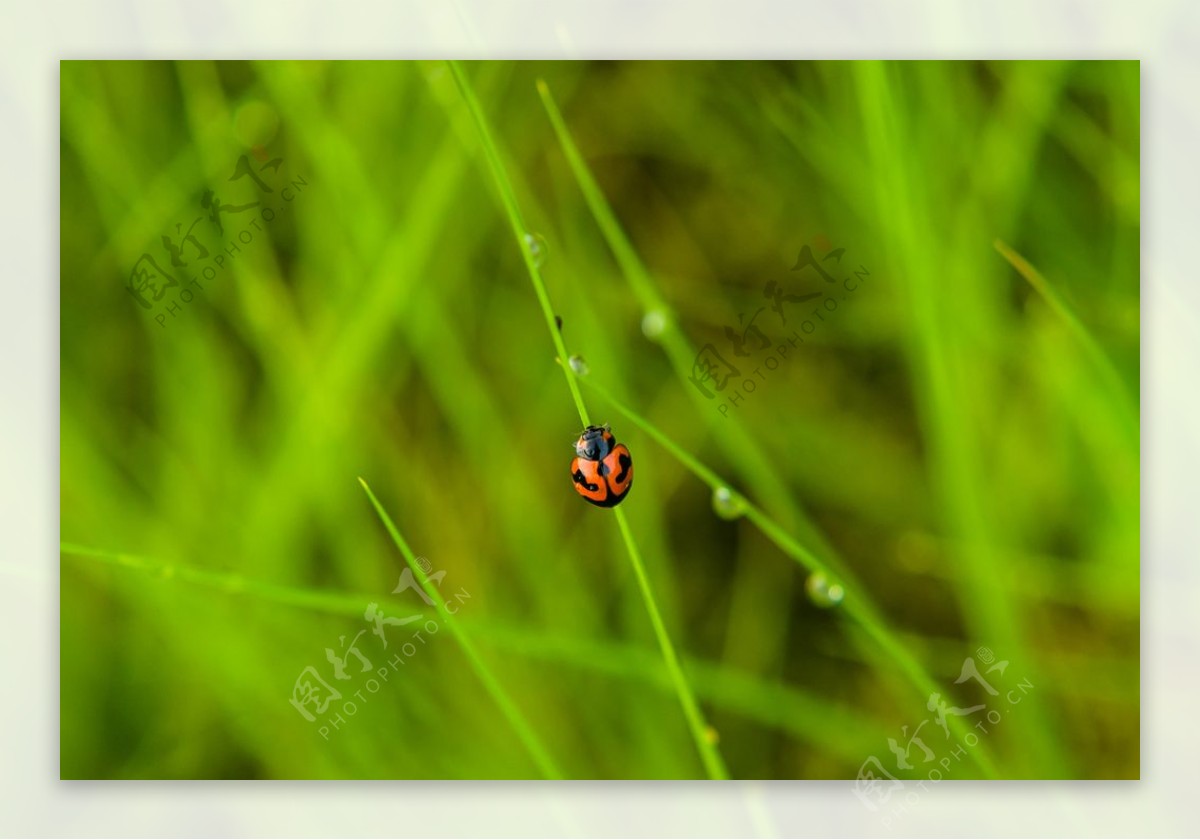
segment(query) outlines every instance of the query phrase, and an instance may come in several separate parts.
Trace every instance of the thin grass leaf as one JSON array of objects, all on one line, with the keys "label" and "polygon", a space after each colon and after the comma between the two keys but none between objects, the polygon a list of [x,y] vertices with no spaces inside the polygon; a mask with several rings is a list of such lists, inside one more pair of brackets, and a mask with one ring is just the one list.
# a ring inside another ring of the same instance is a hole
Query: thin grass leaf
[{"label": "thin grass leaf", "polygon": [[[760,508],[751,505],[746,516],[787,554],[811,572],[818,571],[840,578],[847,590],[844,606],[846,614],[857,621],[878,646],[874,659],[885,667],[889,660],[924,697],[940,690],[924,668],[888,628],[850,571],[839,561],[826,540],[818,540],[827,559],[822,560],[801,545]],[[538,90],[571,169],[600,228],[631,286],[644,305],[667,311],[654,285],[586,165],[546,84],[539,79]],[[675,445],[662,433],[627,407],[613,400],[614,406],[678,457],[682,463],[714,488],[732,486]],[[691,352],[673,317],[666,317],[663,341],[679,381],[685,380],[684,365],[691,357]],[[759,467],[755,473],[779,507],[792,512],[793,521],[805,523],[811,535],[819,533],[798,510],[771,470]],[[760,464],[766,463],[755,445],[735,425],[718,439],[735,441],[734,447],[744,458],[734,460]],[[994,762],[982,745],[970,754],[982,772],[991,779],[997,774]],[[961,721],[950,722],[960,739],[968,731]],[[594,388],[599,388],[589,379],[584,382]]]},{"label": "thin grass leaf", "polygon": [[[709,736],[710,729],[706,724],[678,663],[678,658],[664,624],[635,542],[622,510],[618,508],[614,512],[667,668],[674,685],[690,731],[708,775],[714,779],[728,779],[728,773],[719,751]],[[479,135],[492,176],[496,183],[516,240],[543,311],[547,328],[551,334],[560,361],[568,358],[543,281],[525,237],[530,233],[523,221],[515,195],[485,117],[470,84],[458,63],[451,61],[450,66],[456,83],[470,112]],[[563,370],[581,421],[587,427],[590,422],[571,364],[562,363],[558,366]]]},{"label": "thin grass leaf", "polygon": [[774,513],[800,532],[805,540],[819,545],[840,574],[843,565],[833,548],[791,497],[790,493],[773,468],[770,460],[736,418],[718,419],[707,402],[692,389],[684,385],[696,356],[695,351],[678,325],[678,319],[659,293],[655,284],[636,252],[583,159],[546,83],[539,79],[538,91],[569,165],[587,205],[628,283],[645,311],[657,311],[663,318],[663,328],[658,340],[665,352],[677,379],[697,408],[697,413],[713,430],[717,443],[742,470],[748,483],[757,486]]},{"label": "thin grass leaf", "polygon": [[672,682],[682,705],[690,729],[700,748],[700,754],[711,779],[728,779],[728,773],[723,760],[713,741],[710,728],[705,721],[683,672],[660,613],[642,561],[623,511],[619,506],[613,511],[621,531],[652,625]]},{"label": "thin grass leaf", "polygon": [[[905,118],[906,111],[891,77],[894,69],[874,61],[854,65],[860,110],[873,172],[877,173],[872,183],[879,217],[889,220],[885,234],[893,244],[896,262],[909,278],[908,301],[914,326],[906,335],[924,429],[932,453],[930,472],[943,506],[947,527],[963,538],[964,585],[957,594],[970,637],[998,647],[1022,663],[1032,663],[1016,605],[1002,584],[1001,558],[989,519],[985,471],[981,463],[982,445],[971,425],[963,422],[957,406],[972,375],[968,355],[973,349],[959,328],[960,317],[952,312],[939,284],[942,276],[927,245],[932,237],[928,216],[935,203],[925,192],[923,173],[903,151],[913,142]],[[1018,754],[1017,762],[1028,762],[1030,754],[1037,753],[1041,767],[1054,767],[1050,775],[1060,776],[1053,727],[1036,706],[1015,723],[1027,733],[1029,749]]]},{"label": "thin grass leaf", "polygon": [[454,619],[439,591],[417,562],[416,557],[366,482],[360,476],[359,481],[374,508],[422,589],[431,599],[459,644],[488,693],[499,707],[543,775],[550,779],[563,779],[563,775],[534,730],[480,655],[471,640]]},{"label": "thin grass leaf", "polygon": [[[475,124],[490,172],[496,185],[516,242],[534,287],[549,332],[559,359],[568,359],[567,352],[555,319],[555,315],[527,238],[533,235],[525,223],[513,189],[500,155],[475,94],[458,63],[451,60],[449,65],[455,81]],[[560,364],[580,418],[585,427],[591,424],[573,372],[569,364]]]},{"label": "thin grass leaf", "polygon": [[348,593],[335,593],[276,584],[246,578],[234,573],[215,572],[184,564],[170,563],[139,555],[96,548],[65,542],[60,544],[60,552],[66,556],[99,560],[107,564],[150,574],[165,580],[175,579],[231,595],[242,596],[318,612],[362,619],[363,603],[381,600],[376,596],[357,595]]},{"label": "thin grass leaf", "polygon": [[1032,264],[1005,242],[997,238],[993,246],[1036,291],[1064,323],[1080,343],[1114,397],[1119,401],[1126,427],[1136,435],[1139,424],[1137,412],[1127,387],[1112,361],[1089,330],[1057,291]]}]

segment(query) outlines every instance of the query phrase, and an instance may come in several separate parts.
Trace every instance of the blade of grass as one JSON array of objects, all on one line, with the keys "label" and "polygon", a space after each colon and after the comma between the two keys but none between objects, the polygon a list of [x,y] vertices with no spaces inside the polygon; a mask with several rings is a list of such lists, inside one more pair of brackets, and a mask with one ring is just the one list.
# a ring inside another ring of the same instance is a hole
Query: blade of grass
[{"label": "blade of grass", "polygon": [[721,756],[711,741],[711,729],[707,726],[696,702],[689,684],[683,673],[677,656],[661,616],[641,559],[623,510],[619,507],[613,510],[623,537],[659,645],[671,680],[674,685],[689,726],[700,748],[700,754],[711,779],[728,779],[728,774]]},{"label": "blade of grass", "polygon": [[246,578],[235,573],[215,572],[183,564],[170,563],[134,554],[101,549],[65,542],[60,544],[60,552],[65,556],[84,557],[99,560],[107,564],[155,575],[163,579],[175,579],[228,594],[252,597],[266,601],[334,615],[341,615],[362,619],[363,604],[380,600],[378,596],[357,595],[350,593],[334,593],[275,584]]},{"label": "blade of grass", "polygon": [[[750,504],[746,515],[787,554],[810,571],[820,571],[840,578],[847,590],[844,608],[879,646],[873,659],[890,658],[894,665],[925,698],[939,690],[933,678],[888,628],[848,569],[806,515],[800,511],[751,438],[733,420],[717,439],[736,454],[732,462],[752,465],[747,471],[778,512],[785,513],[809,541],[817,544],[825,560],[806,549],[762,509]],[[539,79],[537,86],[543,103],[571,169],[591,211],[630,286],[646,308],[669,312],[604,196],[577,147],[545,82]],[[601,390],[617,409],[672,452],[683,464],[713,487],[732,488],[730,482],[724,481],[677,446],[645,420]],[[694,356],[672,317],[666,316],[662,342],[679,381],[686,379],[685,366]],[[971,753],[981,771],[990,778],[998,775],[993,761],[982,747]],[[951,723],[960,739],[968,730],[959,720]],[[711,420],[712,412],[702,411],[701,416]],[[599,389],[589,377],[584,384]]]},{"label": "blade of grass", "polygon": [[[793,687],[766,681],[707,660],[687,659],[680,664],[702,696],[720,707],[813,743],[846,760],[853,760],[871,745],[861,733],[868,731],[878,740],[886,735],[880,722],[847,711]],[[535,660],[560,662],[621,679],[640,680],[674,693],[673,680],[657,666],[661,654],[653,648],[599,639],[567,639],[548,636],[537,628],[493,624],[456,616],[455,621],[502,650]],[[361,619],[363,603],[382,600],[376,595],[362,595],[271,584],[228,572],[217,572],[123,552],[105,550],[69,543],[59,544],[63,556],[98,560],[109,565],[158,578],[183,582],[222,593],[248,597],[308,611]],[[858,733],[848,741],[845,732]]]},{"label": "blade of grass", "polygon": [[[60,550],[64,555],[96,559],[112,565],[182,581],[228,594],[245,596],[303,609],[361,619],[364,603],[380,601],[380,597],[331,592],[275,584],[249,579],[233,573],[214,572],[188,565],[169,563],[133,554],[97,549],[70,543],[60,543]],[[559,779],[563,776],[519,711],[446,608],[445,600],[416,563],[416,559],[366,483],[359,480],[385,526],[424,590],[432,600],[489,693],[505,715],[542,773],[549,779]]]},{"label": "blade of grass", "polygon": [[[550,333],[580,419],[585,426],[591,425],[574,372],[566,361],[568,357],[540,272],[525,238],[530,232],[525,225],[514,191],[482,110],[470,84],[458,62],[450,61],[449,65],[455,81],[473,119],[493,179],[496,184],[517,244],[521,252]],[[674,647],[666,630],[643,564],[623,511],[618,507],[614,512],[665,662],[696,746],[707,773],[712,779],[727,779],[728,773],[719,751],[709,737],[708,730],[690,687],[679,666]]]},{"label": "blade of grass", "polygon": [[[539,78],[537,88],[564,154],[592,215],[629,285],[645,310],[661,312],[665,321],[659,340],[681,386],[686,381],[696,356],[686,337],[679,328],[671,308],[660,295],[648,271],[642,263],[581,155],[546,83]],[[775,515],[800,533],[804,541],[817,545],[829,559],[829,563],[841,575],[844,565],[824,536],[792,499],[789,490],[777,475],[770,461],[735,417],[717,418],[709,403],[691,388],[684,386],[685,392],[697,406],[697,415],[710,425],[717,443],[741,470],[747,482],[759,488],[765,502]]]},{"label": "blade of grass", "polygon": [[[945,525],[962,540],[964,576],[958,599],[969,637],[998,647],[1036,674],[1036,661],[1025,635],[1025,617],[1009,591],[1003,587],[1000,569],[1003,560],[992,531],[996,527],[988,502],[990,488],[980,454],[987,446],[972,424],[962,422],[959,406],[972,376],[972,366],[987,370],[987,361],[971,345],[939,284],[943,277],[927,244],[936,237],[938,200],[928,194],[923,173],[902,150],[916,147],[918,130],[908,118],[904,91],[895,78],[903,69],[874,62],[854,64],[858,102],[872,171],[877,175],[871,180],[879,217],[889,221],[882,234],[892,249],[897,268],[908,278],[903,287],[913,326],[905,335],[924,436],[929,446],[930,475],[941,501]],[[1030,773],[1035,766],[1052,777],[1060,777],[1063,756],[1053,724],[1042,708],[1035,706],[1015,724],[1026,737],[1027,748],[1013,755],[1014,773]]]},{"label": "blade of grass", "polygon": [[993,246],[1035,290],[1061,319],[1075,336],[1120,404],[1123,419],[1130,430],[1136,435],[1139,422],[1128,389],[1110,358],[1082,321],[1039,271],[1021,255],[1000,239],[996,239]]},{"label": "blade of grass", "polygon": [[505,716],[543,775],[550,779],[563,779],[563,775],[530,725],[478,652],[473,643],[449,612],[444,599],[417,562],[416,557],[366,482],[360,476],[359,481],[389,534],[424,591],[433,602],[489,694]]},{"label": "blade of grass", "polygon": [[[497,188],[515,239],[533,284],[546,324],[559,359],[566,360],[568,356],[537,264],[526,237],[533,234],[526,226],[513,189],[474,92],[457,62],[451,61],[449,65],[454,79],[472,117],[480,138],[483,151]],[[591,425],[572,369],[569,364],[561,364],[573,401],[584,426]]]}]

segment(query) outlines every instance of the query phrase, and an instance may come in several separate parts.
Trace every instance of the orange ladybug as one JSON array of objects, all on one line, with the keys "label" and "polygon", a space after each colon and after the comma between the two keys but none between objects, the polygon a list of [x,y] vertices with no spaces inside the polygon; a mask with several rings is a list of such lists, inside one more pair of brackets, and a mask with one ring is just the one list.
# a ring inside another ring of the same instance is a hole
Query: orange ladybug
[{"label": "orange ladybug", "polygon": [[597,506],[607,508],[614,507],[624,500],[632,485],[633,475],[632,457],[625,444],[618,444],[609,427],[609,425],[586,427],[574,445],[577,457],[572,460],[570,467],[575,490],[587,501]]}]

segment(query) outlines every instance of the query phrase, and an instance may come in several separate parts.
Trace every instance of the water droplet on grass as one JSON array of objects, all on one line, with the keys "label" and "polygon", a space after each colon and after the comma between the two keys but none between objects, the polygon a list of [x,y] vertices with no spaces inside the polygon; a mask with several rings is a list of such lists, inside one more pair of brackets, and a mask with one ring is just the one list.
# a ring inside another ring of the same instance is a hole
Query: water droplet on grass
[{"label": "water droplet on grass", "polygon": [[726,487],[719,487],[714,490],[712,496],[712,503],[714,510],[719,517],[729,520],[735,519],[743,515],[745,511],[745,504],[742,498]]},{"label": "water droplet on grass", "polygon": [[541,235],[533,233],[525,233],[524,238],[525,244],[532,258],[533,263],[537,267],[541,267],[545,260],[548,248],[545,240]]},{"label": "water droplet on grass", "polygon": [[650,310],[644,316],[642,320],[641,326],[643,333],[648,339],[656,341],[661,337],[666,327],[666,316],[661,310]]},{"label": "water droplet on grass", "polygon": [[589,374],[589,368],[585,360],[580,355],[572,355],[569,359],[570,366],[576,375],[583,376]]},{"label": "water droplet on grass", "polygon": [[840,584],[831,581],[824,572],[813,572],[808,577],[805,584],[806,593],[813,605],[823,608],[830,608],[839,604],[843,599],[845,594],[844,589]]}]

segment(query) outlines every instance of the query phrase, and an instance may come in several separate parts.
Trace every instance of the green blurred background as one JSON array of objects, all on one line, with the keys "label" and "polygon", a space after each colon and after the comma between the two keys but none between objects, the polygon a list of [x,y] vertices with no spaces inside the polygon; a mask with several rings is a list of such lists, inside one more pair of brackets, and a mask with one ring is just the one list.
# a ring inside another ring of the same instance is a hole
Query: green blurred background
[{"label": "green blurred background", "polygon": [[[987,703],[1001,716],[948,778],[1136,778],[1139,773],[1139,63],[856,63],[486,62],[462,66],[490,124],[531,234],[567,350],[587,360],[583,393],[594,422],[607,422],[634,454],[636,482],[623,508],[710,737],[735,778],[854,778],[872,755],[898,779],[925,778],[930,764],[915,746],[901,771],[887,741],[903,744],[932,713],[909,660],[959,708]],[[356,479],[362,476],[446,593],[469,592],[454,620],[567,778],[702,778],[705,773],[667,673],[613,513],[586,505],[572,490],[567,468],[580,424],[522,256],[452,69],[440,62],[65,62],[61,65],[61,773],[64,778],[538,778],[542,773],[445,624],[372,693],[354,658],[337,681],[324,651],[352,640],[377,672],[414,629],[387,625],[386,653],[363,612],[436,617],[413,590],[392,594],[405,564]],[[819,300],[772,311],[763,288],[772,281],[787,294],[836,293],[835,309],[728,411],[718,407],[758,363],[734,356],[724,330],[752,317],[775,347],[794,334]],[[611,395],[763,508],[768,520],[846,578],[815,580],[748,518],[714,507],[712,490],[610,401]],[[593,212],[538,92],[543,78],[612,218]],[[688,381],[692,355],[708,344],[743,372],[711,401]],[[344,697],[310,723],[289,703],[298,677],[311,666]],[[1000,696],[955,679],[981,646],[1009,665],[986,676]],[[179,282],[145,309],[128,289],[136,265]],[[856,292],[791,267],[806,244],[840,277],[861,272]],[[940,760],[952,742],[930,721],[919,734]],[[873,603],[884,637],[850,614],[855,599]],[[1020,706],[1002,693],[1025,681]],[[328,725],[349,698],[357,711]]]}]

